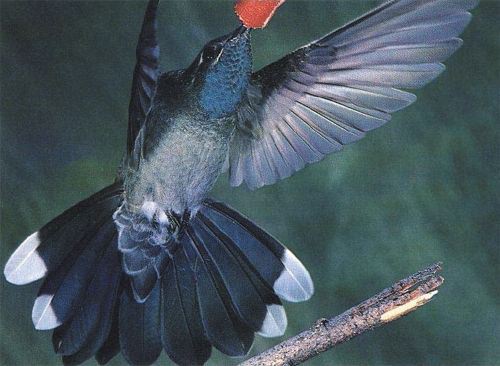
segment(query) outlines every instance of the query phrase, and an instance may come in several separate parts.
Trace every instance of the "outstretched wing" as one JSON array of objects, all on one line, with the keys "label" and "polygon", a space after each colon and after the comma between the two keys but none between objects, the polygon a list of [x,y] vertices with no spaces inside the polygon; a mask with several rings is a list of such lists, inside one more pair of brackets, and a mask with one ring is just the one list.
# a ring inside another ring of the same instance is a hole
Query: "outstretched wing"
[{"label": "outstretched wing", "polygon": [[145,118],[150,108],[155,91],[158,77],[159,56],[160,50],[157,40],[156,32],[157,26],[156,14],[159,0],[150,0],[147,6],[139,39],[136,51],[137,62],[134,70],[131,94],[131,98],[129,106],[129,117],[127,143],[127,155],[131,155],[133,151],[136,138],[145,120]]},{"label": "outstretched wing", "polygon": [[381,126],[391,119],[391,114],[413,103],[417,99],[413,94],[400,90],[420,88],[438,76],[446,68],[441,63],[461,46],[462,40],[457,37],[470,21],[471,15],[468,11],[477,4],[477,0],[393,0],[384,4],[358,19],[314,42],[299,49],[253,74],[247,100],[240,109],[239,125],[230,150],[230,182],[235,187],[245,182],[252,189],[271,184],[281,179],[288,177],[309,163],[319,161],[327,154],[341,150],[343,146],[361,139],[366,132]]}]

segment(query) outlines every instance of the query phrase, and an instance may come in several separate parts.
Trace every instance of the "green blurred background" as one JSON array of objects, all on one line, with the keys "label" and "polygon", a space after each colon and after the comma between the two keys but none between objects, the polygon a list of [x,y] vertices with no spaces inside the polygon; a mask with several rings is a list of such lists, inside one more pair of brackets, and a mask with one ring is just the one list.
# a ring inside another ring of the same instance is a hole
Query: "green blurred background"
[{"label": "green blurred background", "polygon": [[[221,179],[213,195],[245,213],[289,246],[310,269],[317,291],[308,303],[288,304],[289,327],[283,339],[309,327],[317,318],[335,315],[409,274],[437,260],[444,261],[446,282],[433,302],[412,315],[356,339],[310,361],[309,365],[423,364],[428,365],[490,365],[500,362],[500,196],[500,72],[499,1],[482,1],[464,35],[465,46],[447,62],[448,72],[417,94],[420,101],[394,116],[393,121],[358,143],[276,185],[251,192],[244,188],[228,189],[227,179]],[[128,97],[136,43],[145,3],[137,1],[115,2],[1,2],[1,266],[23,238],[69,206],[111,182],[125,146]],[[337,27],[375,5],[375,1],[287,1],[265,31],[255,31],[253,40],[256,69]],[[230,1],[163,1],[161,5],[160,37],[163,70],[186,67],[206,41],[229,31],[237,24]],[[57,365],[59,360],[53,353],[49,333],[32,329],[31,306],[39,284],[16,288],[1,278],[0,359],[1,365]],[[257,338],[251,356],[281,340]],[[209,365],[231,365],[239,362],[215,352]],[[113,360],[112,365],[125,364],[121,355]],[[169,363],[163,355],[158,364]]]}]

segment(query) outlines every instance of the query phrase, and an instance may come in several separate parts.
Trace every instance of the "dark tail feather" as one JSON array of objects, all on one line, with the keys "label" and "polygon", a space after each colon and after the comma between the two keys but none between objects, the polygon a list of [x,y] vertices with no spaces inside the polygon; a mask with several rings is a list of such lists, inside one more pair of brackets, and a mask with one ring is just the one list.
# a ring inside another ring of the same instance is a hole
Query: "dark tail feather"
[{"label": "dark tail feather", "polygon": [[95,357],[96,361],[101,365],[107,364],[110,360],[114,358],[120,351],[119,334],[119,300],[115,305],[113,312],[113,319],[111,329],[107,339],[96,354]]},{"label": "dark tail feather", "polygon": [[201,218],[206,222],[210,222],[214,228],[231,240],[234,253],[239,253],[239,258],[255,271],[266,284],[281,298],[287,301],[296,302],[308,300],[314,292],[313,283],[307,270],[291,251],[248,219],[229,207],[219,202],[206,200],[199,212]]},{"label": "dark tail feather", "polygon": [[28,284],[44,277],[59,267],[64,260],[72,253],[74,247],[88,234],[89,230],[95,227],[102,211],[108,210],[113,211],[120,205],[123,190],[120,183],[115,183],[69,209],[54,219],[39,230],[28,237],[10,257],[3,272],[8,282],[18,285]]},{"label": "dark tail feather", "polygon": [[61,265],[48,275],[39,291],[33,307],[32,318],[36,329],[45,330],[55,328],[68,321],[80,304],[84,302],[89,285],[97,275],[95,265],[102,261],[108,248],[114,244],[116,251],[116,240],[112,241],[116,231],[109,212],[101,212],[99,221],[95,227],[90,227],[88,232],[74,247],[71,256],[67,257]]},{"label": "dark tail feather", "polygon": [[194,275],[183,250],[179,250],[174,257],[162,280],[162,316],[161,335],[164,348],[169,357],[177,364],[183,366],[203,365],[211,355],[211,346],[206,337],[201,319]]},{"label": "dark tail feather", "polygon": [[190,220],[181,238],[180,249],[175,253],[171,265],[163,278],[163,309],[162,340],[169,356],[181,365],[202,364],[210,356],[209,343],[224,353],[233,356],[245,355],[251,347],[255,331],[267,337],[284,334],[287,322],[279,297],[293,301],[304,301],[312,295],[313,285],[307,270],[291,252],[269,235],[238,213],[221,203],[206,200],[195,217]]},{"label": "dark tail feather", "polygon": [[120,184],[116,183],[104,189],[69,209],[46,225],[42,229],[28,237],[12,255],[6,265],[4,270],[7,280],[16,284],[24,284],[38,279],[47,276],[40,290],[34,305],[32,315],[34,326],[38,329],[52,329],[58,327],[70,318],[78,305],[83,300],[86,291],[95,273],[93,268],[99,261],[108,247],[114,245],[116,251],[116,240],[112,241],[116,231],[112,218],[113,213],[121,203],[122,188]]},{"label": "dark tail feather", "polygon": [[[207,256],[207,260],[212,263],[214,267],[212,271],[221,281],[220,285],[226,288],[237,314],[253,332],[259,332],[272,336],[278,336],[284,333],[286,325],[285,314],[280,301],[271,288],[266,285],[252,270],[232,239],[226,235],[201,212],[192,222],[195,234],[199,237],[199,242]],[[272,318],[279,321],[274,324],[273,329],[263,329],[264,320],[269,310]]]},{"label": "dark tail feather", "polygon": [[112,324],[114,310],[120,288],[120,280],[122,276],[119,253],[116,249],[116,238],[115,245],[109,246],[97,266],[93,268],[95,275],[87,289],[84,300],[79,310],[72,319],[55,330],[53,336],[54,346],[57,353],[63,355],[63,361],[65,365],[77,365],[94,356],[108,338]]},{"label": "dark tail feather", "polygon": [[160,330],[160,282],[158,281],[152,292],[144,303],[140,303],[136,302],[130,288],[122,293],[119,312],[119,335],[121,351],[130,365],[149,365],[156,361],[160,354],[162,349]]},{"label": "dark tail feather", "polygon": [[[209,341],[218,349],[222,352],[231,356],[241,356],[246,354],[253,343],[254,333],[249,327],[245,325],[239,316],[237,315],[228,292],[221,279],[214,265],[210,260],[209,255],[203,247],[200,239],[192,227],[188,227],[182,245],[188,257],[196,277],[197,291],[200,307],[201,318]],[[240,280],[235,277],[234,280]]]},{"label": "dark tail feather", "polygon": [[113,214],[121,204],[123,190],[121,184],[117,182],[67,210],[25,240],[9,259],[4,271],[7,280],[15,284],[25,284],[46,276],[33,307],[32,317],[36,329],[54,329],[53,340],[56,352],[63,356],[64,364],[79,364],[91,357],[103,346],[110,332],[114,308],[121,289],[120,281],[122,277],[121,260],[117,245],[117,233],[113,218]]}]

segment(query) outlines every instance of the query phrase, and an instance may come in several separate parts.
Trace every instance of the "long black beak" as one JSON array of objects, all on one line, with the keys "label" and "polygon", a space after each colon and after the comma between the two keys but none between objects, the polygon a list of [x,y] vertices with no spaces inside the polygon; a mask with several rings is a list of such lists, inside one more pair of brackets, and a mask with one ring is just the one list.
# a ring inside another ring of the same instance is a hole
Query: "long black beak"
[{"label": "long black beak", "polygon": [[238,37],[246,33],[250,32],[250,29],[246,27],[243,25],[241,25],[241,26],[237,28],[229,35],[228,40]]}]

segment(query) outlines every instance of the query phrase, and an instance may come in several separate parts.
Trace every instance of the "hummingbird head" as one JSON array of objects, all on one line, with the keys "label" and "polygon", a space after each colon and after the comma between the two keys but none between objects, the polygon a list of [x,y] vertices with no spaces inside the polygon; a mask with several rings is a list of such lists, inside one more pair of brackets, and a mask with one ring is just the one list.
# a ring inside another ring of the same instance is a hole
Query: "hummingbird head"
[{"label": "hummingbird head", "polygon": [[230,114],[235,111],[242,98],[244,93],[248,86],[252,70],[252,61],[250,39],[250,30],[242,25],[231,33],[208,42],[187,71],[193,78],[193,82],[198,86],[200,106],[210,117],[220,118]]}]

